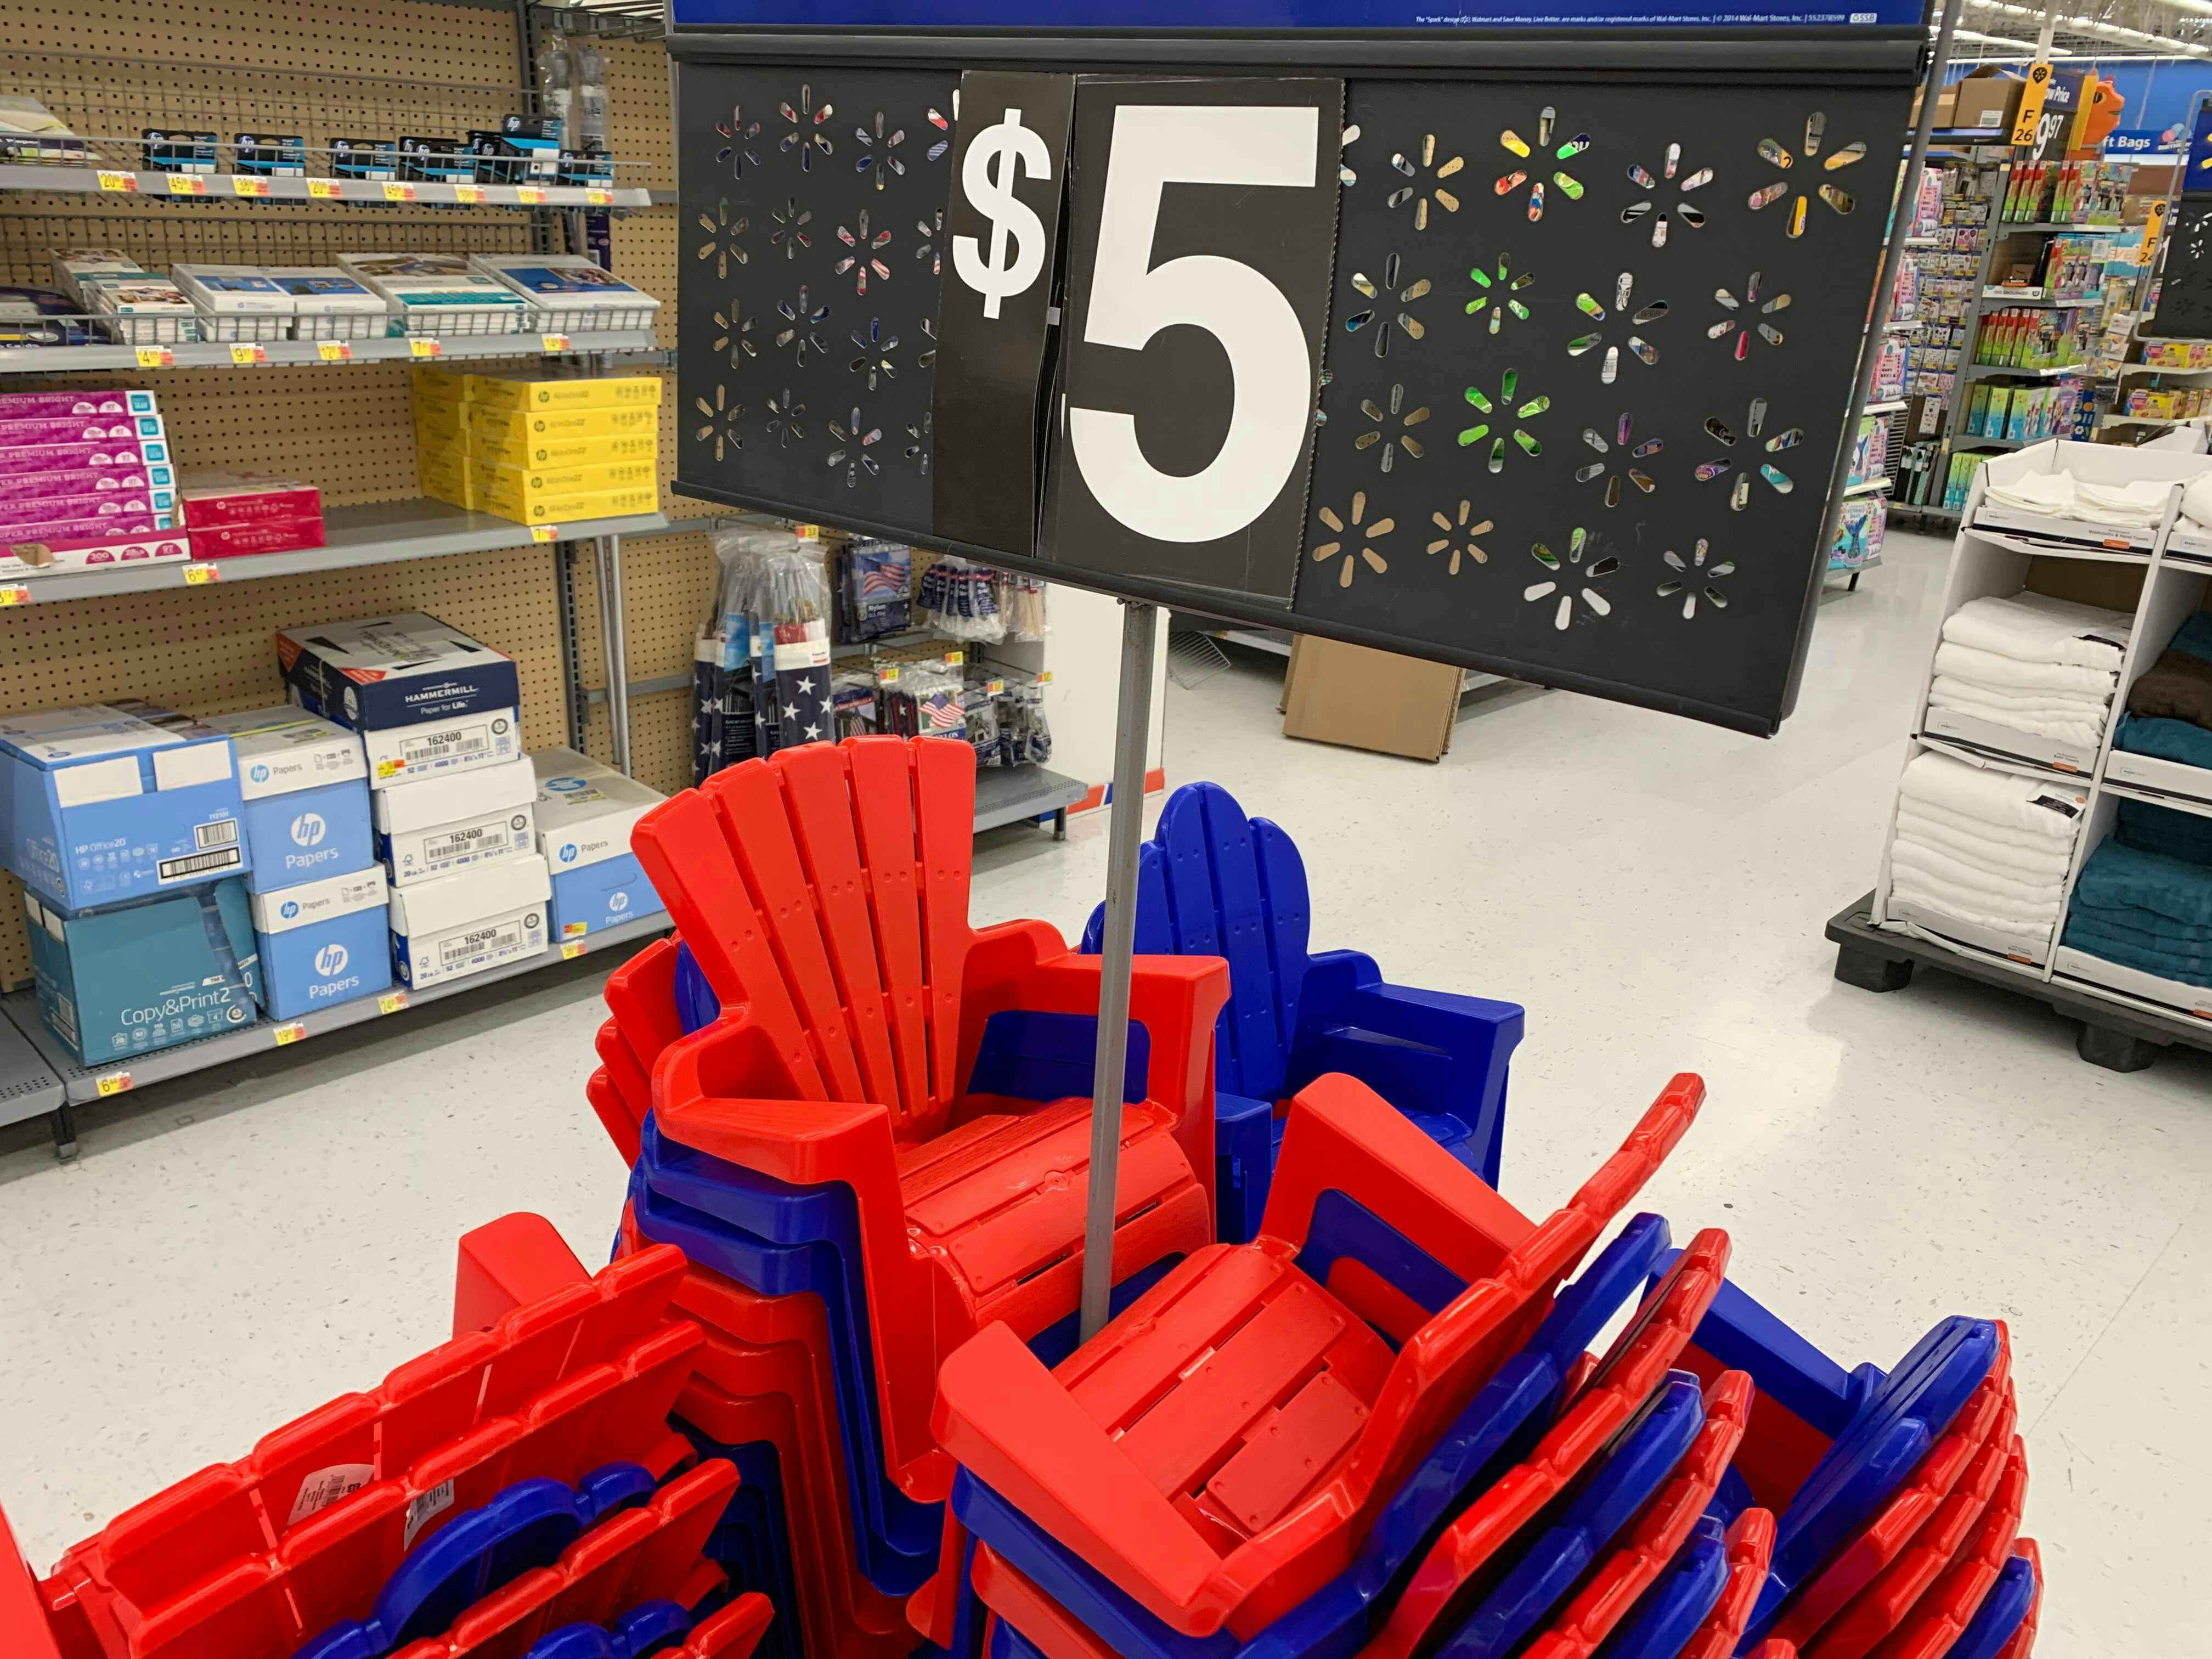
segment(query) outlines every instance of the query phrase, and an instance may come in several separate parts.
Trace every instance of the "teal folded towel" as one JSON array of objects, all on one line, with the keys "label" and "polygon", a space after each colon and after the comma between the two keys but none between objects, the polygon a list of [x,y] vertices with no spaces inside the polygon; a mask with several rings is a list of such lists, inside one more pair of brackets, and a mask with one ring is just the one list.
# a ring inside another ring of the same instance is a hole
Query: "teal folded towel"
[{"label": "teal folded towel", "polygon": [[2127,847],[2212,867],[2212,817],[2121,797],[2119,800],[2116,838]]},{"label": "teal folded towel", "polygon": [[2187,721],[2165,717],[2148,717],[2124,714],[2114,737],[2115,747],[2127,752],[2141,754],[2189,766],[2212,769],[2212,732]]},{"label": "teal folded towel", "polygon": [[2092,908],[2142,910],[2191,928],[2212,928],[2212,868],[2133,848],[2109,839],[2095,848],[2085,863],[2076,887],[2076,896]]},{"label": "teal folded towel", "polygon": [[2062,942],[2064,945],[2134,969],[2189,985],[2212,988],[2212,966],[2176,958],[2166,953],[2144,950],[2125,943],[2088,937],[2070,919]]},{"label": "teal folded towel", "polygon": [[2093,924],[2130,929],[2166,948],[2189,948],[2212,938],[2212,929],[2176,921],[2158,912],[2132,906],[2107,907],[2085,898],[2078,891],[2069,903],[2069,919],[2077,916]]},{"label": "teal folded towel", "polygon": [[2110,913],[2070,913],[2063,942],[2082,948],[2100,950],[2107,945],[2119,946],[2202,970],[2212,971],[2212,936],[2196,941],[2171,939],[2131,926],[2106,920]]}]

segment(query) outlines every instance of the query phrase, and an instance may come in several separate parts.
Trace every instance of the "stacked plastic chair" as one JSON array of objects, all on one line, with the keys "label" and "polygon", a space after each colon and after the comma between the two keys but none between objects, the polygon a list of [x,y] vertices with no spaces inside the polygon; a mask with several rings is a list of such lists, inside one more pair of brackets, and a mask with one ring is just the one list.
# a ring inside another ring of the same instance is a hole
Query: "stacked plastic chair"
[{"label": "stacked plastic chair", "polygon": [[[1216,1185],[1221,1239],[1241,1243],[1255,1235],[1282,1139],[1286,1099],[1320,1074],[1339,1072],[1359,1079],[1494,1187],[1499,1180],[1508,1066],[1526,1022],[1518,1004],[1386,984],[1373,957],[1353,951],[1309,951],[1310,908],[1304,863],[1289,834],[1267,818],[1249,818],[1224,788],[1205,781],[1180,787],[1164,804],[1153,836],[1139,850],[1134,942],[1137,951],[1225,959],[1232,990],[1218,1023],[1215,1048]],[[1081,948],[1095,954],[1103,934],[1103,905],[1091,913]]]},{"label": "stacked plastic chair", "polygon": [[741,1484],[729,1462],[697,1457],[666,1420],[705,1339],[696,1324],[666,1316],[684,1262],[674,1250],[644,1251],[590,1277],[562,1250],[570,1271],[557,1282],[540,1274],[517,1297],[501,1292],[522,1275],[495,1264],[472,1267],[465,1240],[454,1340],[393,1371],[373,1391],[343,1396],[264,1437],[246,1459],[203,1470],[119,1516],[35,1581],[0,1520],[0,1651],[12,1659],[746,1659],[771,1622],[769,1598],[730,1579],[704,1553]]},{"label": "stacked plastic chair", "polygon": [[[1073,1349],[1081,1275],[1100,965],[1041,921],[973,930],[966,919],[975,790],[973,750],[945,741],[879,738],[806,747],[727,769],[642,819],[632,843],[680,929],[611,977],[592,1103],[633,1167],[623,1242],[678,1244],[694,1264],[684,1305],[711,1329],[710,1357],[680,1419],[702,1450],[774,1449],[780,1468],[806,1648],[823,1654],[910,1646],[898,1606],[934,1570],[952,1466],[929,1435],[929,1407],[942,1358],[977,1330],[1000,1323],[1054,1359]],[[1218,961],[1142,958],[1134,970],[1115,1250],[1119,1299],[1127,1302],[1214,1237],[1212,1031],[1229,981]],[[680,991],[678,962],[695,961],[705,991]],[[772,1403],[747,1416],[726,1407],[747,1397]]]}]

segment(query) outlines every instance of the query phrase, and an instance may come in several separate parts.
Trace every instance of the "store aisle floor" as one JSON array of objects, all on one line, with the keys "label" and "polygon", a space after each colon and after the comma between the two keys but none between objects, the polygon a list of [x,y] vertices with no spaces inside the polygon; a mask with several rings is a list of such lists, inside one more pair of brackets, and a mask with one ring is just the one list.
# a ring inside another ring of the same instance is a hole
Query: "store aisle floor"
[{"label": "store aisle floor", "polygon": [[[1440,766],[1284,741],[1274,709],[1281,667],[1254,658],[1169,702],[1170,780],[1214,779],[1296,836],[1310,872],[1316,945],[1366,948],[1395,980],[1516,999],[1528,1009],[1510,1096],[1504,1188],[1525,1211],[1548,1210],[1612,1146],[1673,1071],[1698,1070],[1711,1089],[1704,1118],[1644,1200],[1686,1236],[1705,1224],[1732,1231],[1738,1279],[1834,1352],[1890,1363],[1940,1314],[1966,1310],[2012,1322],[2021,1423],[2033,1449],[2029,1517],[2051,1581],[2039,1653],[2063,1659],[2212,1653],[2212,1574],[2194,1543],[2212,1534],[2212,1057],[2179,1049],[2126,1077],[2079,1062],[2070,1027],[2036,1005],[1935,973],[1887,998],[1836,985],[1821,923],[1869,886],[1948,548],[1893,534],[1885,567],[1824,605],[1798,714],[1765,743],[1600,702],[1514,690],[1472,699]],[[0,1491],[36,1565],[135,1500],[428,1346],[445,1334],[455,1236],[511,1208],[545,1212],[587,1258],[603,1255],[620,1200],[622,1168],[580,1099],[599,1008],[592,975],[512,996],[463,997],[409,1027],[368,1028],[228,1079],[169,1084],[83,1115],[83,1159],[57,1168],[38,1125],[0,1133]],[[1103,817],[1079,823],[1064,848],[1029,830],[998,830],[978,844],[975,919],[1044,916],[1073,934],[1103,888]]]}]

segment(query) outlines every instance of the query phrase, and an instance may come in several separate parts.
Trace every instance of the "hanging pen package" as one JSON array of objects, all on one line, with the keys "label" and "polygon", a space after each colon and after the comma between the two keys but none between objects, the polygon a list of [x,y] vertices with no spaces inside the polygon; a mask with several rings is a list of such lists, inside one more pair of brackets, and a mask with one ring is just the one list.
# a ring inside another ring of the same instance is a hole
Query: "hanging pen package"
[{"label": "hanging pen package", "polygon": [[720,569],[695,648],[695,779],[700,781],[729,763],[799,743],[834,739],[829,625],[830,603],[826,564],[828,548],[811,526],[798,529],[765,525],[719,532],[714,538]]}]

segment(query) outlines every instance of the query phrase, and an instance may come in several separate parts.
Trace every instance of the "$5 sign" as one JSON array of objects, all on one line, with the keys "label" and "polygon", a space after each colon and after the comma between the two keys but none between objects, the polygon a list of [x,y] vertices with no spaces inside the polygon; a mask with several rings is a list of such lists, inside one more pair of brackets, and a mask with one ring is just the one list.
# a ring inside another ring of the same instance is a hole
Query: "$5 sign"
[{"label": "$5 sign", "polygon": [[[1052,176],[1052,156],[1042,137],[1023,125],[1021,109],[1009,107],[1001,120],[979,133],[964,157],[961,183],[970,202],[993,223],[988,259],[978,237],[958,235],[952,240],[957,275],[983,297],[982,315],[997,320],[1003,300],[1024,293],[1042,271],[1045,253],[1043,226],[1035,211],[1013,194],[1012,186],[1024,168],[1036,179],[1049,180]],[[1009,236],[1014,242],[1013,257],[1009,260]]]}]

